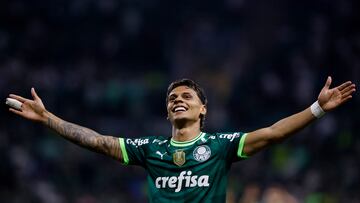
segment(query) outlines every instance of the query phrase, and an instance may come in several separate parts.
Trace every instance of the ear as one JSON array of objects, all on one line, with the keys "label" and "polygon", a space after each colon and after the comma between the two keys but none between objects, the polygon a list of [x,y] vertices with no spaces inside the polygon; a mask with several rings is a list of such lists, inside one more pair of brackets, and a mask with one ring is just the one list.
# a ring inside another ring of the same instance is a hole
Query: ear
[{"label": "ear", "polygon": [[207,109],[205,105],[202,105],[201,109],[200,110],[200,114],[205,116],[207,112]]}]

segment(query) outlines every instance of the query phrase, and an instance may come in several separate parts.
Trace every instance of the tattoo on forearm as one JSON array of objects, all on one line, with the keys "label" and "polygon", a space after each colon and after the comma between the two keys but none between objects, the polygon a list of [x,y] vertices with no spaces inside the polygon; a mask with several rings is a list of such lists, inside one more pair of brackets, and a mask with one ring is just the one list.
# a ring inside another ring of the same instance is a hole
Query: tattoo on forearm
[{"label": "tattoo on forearm", "polygon": [[48,123],[47,121],[48,126],[59,134],[63,137],[76,144],[96,152],[111,156],[116,159],[120,159],[121,153],[118,138],[114,137],[101,135],[94,131],[90,129],[71,123],[58,119],[48,118]]}]

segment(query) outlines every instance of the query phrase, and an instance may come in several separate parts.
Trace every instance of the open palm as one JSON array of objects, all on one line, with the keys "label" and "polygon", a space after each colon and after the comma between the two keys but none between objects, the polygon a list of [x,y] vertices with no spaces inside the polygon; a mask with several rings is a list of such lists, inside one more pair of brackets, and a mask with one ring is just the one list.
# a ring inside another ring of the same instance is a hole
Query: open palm
[{"label": "open palm", "polygon": [[318,97],[318,100],[320,105],[324,111],[330,111],[336,108],[345,102],[352,98],[352,94],[356,91],[355,86],[351,81],[348,81],[334,88],[329,89],[332,81],[332,78],[329,76],[327,80]]},{"label": "open palm", "polygon": [[40,122],[43,121],[43,114],[46,110],[44,105],[42,101],[35,91],[35,89],[31,87],[31,92],[33,99],[34,100],[27,99],[22,97],[18,95],[12,94],[9,95],[10,97],[19,101],[22,102],[21,109],[22,110],[19,110],[12,108],[9,109],[10,111],[27,119]]}]

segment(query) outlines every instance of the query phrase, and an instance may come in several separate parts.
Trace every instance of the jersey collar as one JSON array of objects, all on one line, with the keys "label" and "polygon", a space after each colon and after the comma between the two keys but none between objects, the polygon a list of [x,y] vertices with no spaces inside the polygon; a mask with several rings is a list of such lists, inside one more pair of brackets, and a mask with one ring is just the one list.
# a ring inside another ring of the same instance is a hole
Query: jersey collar
[{"label": "jersey collar", "polygon": [[184,147],[192,145],[200,139],[204,137],[206,133],[202,132],[200,132],[200,134],[194,138],[188,141],[182,141],[184,142],[172,140],[174,139],[172,137],[170,143],[172,146],[179,147]]}]

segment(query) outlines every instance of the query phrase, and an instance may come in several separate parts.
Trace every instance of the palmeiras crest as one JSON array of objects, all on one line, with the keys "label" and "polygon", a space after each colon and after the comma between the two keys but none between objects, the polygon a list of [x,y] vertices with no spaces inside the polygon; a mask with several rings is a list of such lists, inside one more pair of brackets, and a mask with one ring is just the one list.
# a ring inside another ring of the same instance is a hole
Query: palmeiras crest
[{"label": "palmeiras crest", "polygon": [[185,157],[185,152],[182,150],[176,150],[173,154],[173,161],[177,166],[181,166],[186,162]]},{"label": "palmeiras crest", "polygon": [[211,150],[207,145],[203,145],[201,146],[195,147],[197,148],[193,151],[193,155],[194,159],[200,162],[203,162],[209,159],[211,155]]}]

